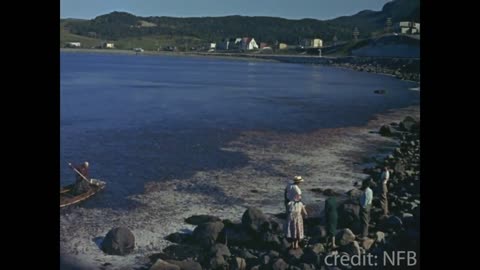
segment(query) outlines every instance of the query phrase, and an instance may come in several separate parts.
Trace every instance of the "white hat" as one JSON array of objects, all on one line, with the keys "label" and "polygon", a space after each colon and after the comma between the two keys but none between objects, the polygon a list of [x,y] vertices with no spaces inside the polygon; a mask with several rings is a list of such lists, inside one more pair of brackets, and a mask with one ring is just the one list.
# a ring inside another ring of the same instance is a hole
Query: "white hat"
[{"label": "white hat", "polygon": [[87,168],[89,165],[88,161],[85,161],[84,164]]},{"label": "white hat", "polygon": [[294,182],[299,183],[304,182],[303,178],[300,176],[295,176],[293,180]]}]

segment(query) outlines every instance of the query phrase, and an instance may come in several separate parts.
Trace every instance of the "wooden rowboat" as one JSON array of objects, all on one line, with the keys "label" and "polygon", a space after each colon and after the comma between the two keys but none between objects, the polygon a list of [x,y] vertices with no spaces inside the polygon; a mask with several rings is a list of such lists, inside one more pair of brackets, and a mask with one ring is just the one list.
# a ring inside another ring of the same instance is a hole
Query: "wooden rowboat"
[{"label": "wooden rowboat", "polygon": [[85,193],[77,195],[72,194],[72,191],[74,184],[68,185],[60,189],[60,208],[78,203],[87,199],[94,195],[98,192],[105,188],[106,184],[105,182],[95,179],[91,179],[92,181],[90,185],[90,187],[91,187],[89,191]]}]

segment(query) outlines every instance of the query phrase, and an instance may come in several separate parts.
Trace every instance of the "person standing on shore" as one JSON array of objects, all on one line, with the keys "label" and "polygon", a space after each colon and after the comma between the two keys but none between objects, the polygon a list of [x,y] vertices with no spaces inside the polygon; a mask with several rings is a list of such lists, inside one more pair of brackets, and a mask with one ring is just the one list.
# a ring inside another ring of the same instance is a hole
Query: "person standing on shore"
[{"label": "person standing on shore", "polygon": [[289,209],[288,205],[290,201],[293,201],[296,195],[302,195],[301,189],[299,188],[299,184],[304,182],[304,181],[301,176],[295,176],[292,182],[287,185],[284,191],[284,201],[286,212],[287,216],[288,215]]},{"label": "person standing on shore", "polygon": [[335,236],[337,228],[338,219],[337,206],[337,201],[335,196],[330,196],[325,202],[325,213],[326,219],[327,235],[327,245],[330,239],[332,249],[336,249],[335,240]]},{"label": "person standing on shore", "polygon": [[287,216],[286,229],[285,227],[286,233],[286,237],[292,241],[292,249],[299,249],[299,243],[304,237],[303,216],[307,217],[307,213],[304,205],[301,200],[301,195],[296,194],[293,199],[293,200],[288,203],[288,208],[289,208]]},{"label": "person standing on shore", "polygon": [[388,201],[387,197],[388,189],[387,185],[390,177],[390,174],[388,166],[384,166],[383,170],[380,176],[381,188],[381,190],[380,201],[384,216],[388,216]]},{"label": "person standing on shore", "polygon": [[367,179],[363,181],[361,189],[363,192],[361,196],[360,197],[360,215],[362,231],[361,236],[362,238],[366,238],[368,235],[368,229],[370,218],[370,212],[372,204],[373,194],[372,190],[370,188],[370,179]]},{"label": "person standing on shore", "polygon": [[85,179],[89,179],[88,177],[88,173],[89,163],[86,161],[80,165],[76,166],[72,166],[71,162],[69,165],[76,170],[76,181],[73,188],[73,192],[75,195],[79,195],[89,191],[90,189],[90,183]]}]

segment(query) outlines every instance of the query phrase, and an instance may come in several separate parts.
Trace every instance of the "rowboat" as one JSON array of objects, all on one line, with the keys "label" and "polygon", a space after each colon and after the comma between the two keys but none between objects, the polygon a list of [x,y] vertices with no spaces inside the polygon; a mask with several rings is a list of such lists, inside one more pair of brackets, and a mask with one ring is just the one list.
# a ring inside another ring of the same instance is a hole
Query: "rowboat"
[{"label": "rowboat", "polygon": [[91,179],[89,191],[86,192],[82,194],[76,195],[74,195],[72,191],[74,186],[74,184],[68,185],[60,189],[60,208],[75,204],[85,200],[89,198],[105,188],[106,184],[105,182],[97,179]]}]

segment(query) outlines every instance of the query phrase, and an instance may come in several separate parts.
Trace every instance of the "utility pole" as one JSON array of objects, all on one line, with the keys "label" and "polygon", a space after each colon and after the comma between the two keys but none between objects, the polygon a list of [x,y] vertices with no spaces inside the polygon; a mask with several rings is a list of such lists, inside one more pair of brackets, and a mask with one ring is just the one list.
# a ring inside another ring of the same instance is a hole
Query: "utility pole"
[{"label": "utility pole", "polygon": [[359,34],[360,34],[358,29],[356,26],[353,31],[353,33],[354,41],[358,41]]},{"label": "utility pole", "polygon": [[385,28],[385,33],[391,33],[392,23],[392,18],[390,17],[388,17],[386,21]]}]

